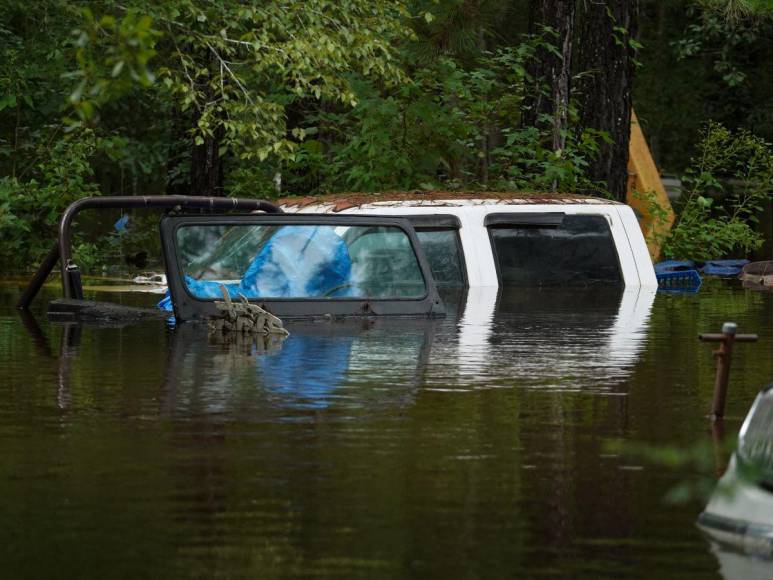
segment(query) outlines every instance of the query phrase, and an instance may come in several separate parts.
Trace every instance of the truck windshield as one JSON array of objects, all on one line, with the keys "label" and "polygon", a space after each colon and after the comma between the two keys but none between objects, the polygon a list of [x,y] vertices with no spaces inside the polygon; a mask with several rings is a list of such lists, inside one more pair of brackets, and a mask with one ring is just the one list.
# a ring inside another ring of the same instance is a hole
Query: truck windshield
[{"label": "truck windshield", "polygon": [[365,298],[372,299],[423,298],[428,290],[409,237],[401,228],[392,226],[358,226],[305,224],[282,225],[252,224],[192,224],[178,227],[176,237],[185,282],[190,293],[198,299],[221,299],[223,285],[232,297],[244,296],[249,299],[262,298],[326,299]]},{"label": "truck windshield", "polygon": [[553,223],[548,220],[509,224],[497,220],[489,226],[489,230],[501,284],[505,286],[580,285],[599,284],[620,285],[622,281],[618,259],[608,222],[603,215],[567,215]]}]

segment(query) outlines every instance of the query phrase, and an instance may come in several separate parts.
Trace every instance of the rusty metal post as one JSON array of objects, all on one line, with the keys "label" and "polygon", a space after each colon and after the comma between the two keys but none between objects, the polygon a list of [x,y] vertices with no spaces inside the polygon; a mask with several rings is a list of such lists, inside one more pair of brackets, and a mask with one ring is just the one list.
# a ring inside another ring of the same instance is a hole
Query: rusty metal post
[{"label": "rusty metal post", "polygon": [[717,361],[717,365],[712,403],[711,416],[715,418],[723,417],[724,413],[732,354],[733,346],[736,336],[737,324],[730,322],[726,322],[722,328],[723,339],[720,343],[718,348],[714,353]]},{"label": "rusty metal post", "polygon": [[710,416],[714,421],[723,419],[727,392],[733,347],[735,342],[755,342],[759,337],[755,334],[737,334],[737,324],[732,322],[723,323],[722,334],[699,334],[699,340],[706,342],[720,342],[719,346],[713,353],[717,360],[717,366],[711,412]]},{"label": "rusty metal post", "polygon": [[58,242],[56,242],[46,256],[17,303],[16,308],[22,310],[27,310],[35,297],[45,283],[47,278],[59,260],[60,255]]}]

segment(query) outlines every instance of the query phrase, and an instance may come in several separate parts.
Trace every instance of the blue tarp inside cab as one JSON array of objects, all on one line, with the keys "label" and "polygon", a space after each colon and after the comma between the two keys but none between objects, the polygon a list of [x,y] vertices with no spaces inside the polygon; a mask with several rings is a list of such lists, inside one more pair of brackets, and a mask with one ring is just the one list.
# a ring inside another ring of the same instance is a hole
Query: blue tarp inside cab
[{"label": "blue tarp inside cab", "polygon": [[[235,299],[240,295],[250,298],[325,298],[351,296],[354,289],[351,278],[352,263],[347,246],[343,239],[330,227],[283,226],[266,242],[246,270],[239,283],[223,284],[217,281],[205,280],[196,280],[186,274],[185,280],[190,292],[198,298],[222,298],[221,285],[225,286],[231,297]],[[169,311],[173,309],[169,292],[159,304],[159,308]]]}]

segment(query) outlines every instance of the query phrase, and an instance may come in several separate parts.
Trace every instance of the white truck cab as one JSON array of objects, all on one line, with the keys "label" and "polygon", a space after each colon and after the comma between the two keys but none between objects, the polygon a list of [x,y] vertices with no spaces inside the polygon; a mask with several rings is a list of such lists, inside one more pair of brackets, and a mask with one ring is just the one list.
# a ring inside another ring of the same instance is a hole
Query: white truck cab
[{"label": "white truck cab", "polygon": [[558,194],[470,194],[448,193],[431,195],[416,193],[317,197],[280,200],[283,210],[288,213],[359,214],[405,217],[412,222],[439,285],[464,285],[472,288],[520,285],[608,283],[628,287],[658,287],[651,258],[634,212],[628,205],[604,199]]}]

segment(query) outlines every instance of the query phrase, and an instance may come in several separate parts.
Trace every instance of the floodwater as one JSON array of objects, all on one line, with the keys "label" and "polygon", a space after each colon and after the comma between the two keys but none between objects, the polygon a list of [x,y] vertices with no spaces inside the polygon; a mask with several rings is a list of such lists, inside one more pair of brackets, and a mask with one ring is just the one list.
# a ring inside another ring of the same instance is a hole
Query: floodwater
[{"label": "floodwater", "polygon": [[[761,341],[735,347],[726,432],[735,433],[758,389],[773,378],[773,296],[718,283],[705,286],[698,295],[513,290],[501,295],[483,290],[450,298],[446,319],[288,325],[292,336],[269,349],[211,344],[204,328],[187,325],[172,330],[159,321],[113,329],[49,324],[41,307],[24,319],[11,307],[20,288],[5,285],[0,294],[0,563],[7,578],[262,578],[302,576],[397,578],[611,577],[702,578],[734,577],[726,558],[747,559],[710,543],[694,525],[705,501],[697,497],[673,506],[663,498],[685,479],[714,476],[727,458],[717,451],[716,467],[670,469],[617,449],[613,442],[689,447],[712,441],[705,415],[710,405],[714,367],[710,346],[697,341],[698,332],[716,332],[725,320],[737,321],[740,332],[757,332]],[[153,303],[158,297],[126,293],[106,297],[130,303]]]}]

